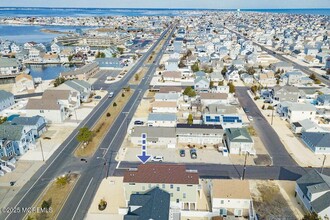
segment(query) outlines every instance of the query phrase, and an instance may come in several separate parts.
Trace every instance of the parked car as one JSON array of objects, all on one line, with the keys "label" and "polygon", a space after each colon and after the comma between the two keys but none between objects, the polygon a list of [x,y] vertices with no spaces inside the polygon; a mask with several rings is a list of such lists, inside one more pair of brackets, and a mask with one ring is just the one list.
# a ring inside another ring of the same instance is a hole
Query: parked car
[{"label": "parked car", "polygon": [[263,102],[266,103],[271,103],[269,104],[273,103],[273,101],[269,99],[267,99]]},{"label": "parked car", "polygon": [[108,98],[112,98],[114,94],[113,92],[110,92],[108,96]]},{"label": "parked car", "polygon": [[248,109],[244,107],[243,109],[245,113],[249,113],[249,110]]},{"label": "parked car", "polygon": [[197,153],[196,149],[191,149],[190,152],[191,159],[197,159]]},{"label": "parked car", "polygon": [[253,117],[252,116],[248,116],[248,120],[251,121],[253,121]]},{"label": "parked car", "polygon": [[94,99],[101,99],[101,96],[94,96]]},{"label": "parked car", "polygon": [[151,160],[155,162],[161,162],[165,159],[164,158],[163,156],[154,156],[154,158],[153,156]]},{"label": "parked car", "polygon": [[330,75],[322,75],[322,77],[328,80],[330,80]]},{"label": "parked car", "polygon": [[222,152],[223,156],[227,156],[226,157],[230,154],[229,153],[227,148],[223,148]]},{"label": "parked car", "polygon": [[185,157],[185,150],[183,149],[181,150],[180,151],[180,157]]},{"label": "parked car", "polygon": [[143,121],[137,120],[135,122],[134,120],[134,125],[143,125],[145,123]]}]

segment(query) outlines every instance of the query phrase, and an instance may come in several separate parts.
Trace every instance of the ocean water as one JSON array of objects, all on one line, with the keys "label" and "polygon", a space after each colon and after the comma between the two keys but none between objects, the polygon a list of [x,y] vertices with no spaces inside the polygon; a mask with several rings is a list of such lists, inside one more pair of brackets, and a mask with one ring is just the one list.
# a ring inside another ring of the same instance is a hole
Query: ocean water
[{"label": "ocean water", "polygon": [[[4,7],[0,7],[0,17],[27,17],[40,16],[61,17],[74,16],[72,17],[87,16],[171,16],[182,15],[182,11],[195,11],[199,9],[127,9],[93,8],[20,8]],[[300,14],[326,15],[330,15],[330,8],[325,9],[241,9],[241,11],[253,11],[260,12],[277,13]],[[212,11],[234,11],[237,9],[219,10],[212,9]],[[204,11],[208,9],[200,9],[200,11]]]}]

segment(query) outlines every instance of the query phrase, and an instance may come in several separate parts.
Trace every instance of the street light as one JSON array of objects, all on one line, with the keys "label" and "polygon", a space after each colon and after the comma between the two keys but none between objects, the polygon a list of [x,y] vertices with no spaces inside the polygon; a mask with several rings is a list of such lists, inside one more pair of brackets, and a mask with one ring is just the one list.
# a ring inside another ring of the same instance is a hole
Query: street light
[{"label": "street light", "polygon": [[326,161],[326,155],[324,153],[324,157],[321,170],[321,175],[323,173],[325,161]]},{"label": "street light", "polygon": [[249,154],[249,152],[246,152],[245,155],[244,167],[243,168],[242,180],[244,180],[245,176],[246,168],[247,157]]},{"label": "street light", "polygon": [[102,157],[97,157],[97,159],[101,159],[104,160],[104,163],[103,166],[104,164],[105,176],[107,180],[107,168],[106,170],[107,166],[106,168],[107,163],[107,159],[106,159]]}]

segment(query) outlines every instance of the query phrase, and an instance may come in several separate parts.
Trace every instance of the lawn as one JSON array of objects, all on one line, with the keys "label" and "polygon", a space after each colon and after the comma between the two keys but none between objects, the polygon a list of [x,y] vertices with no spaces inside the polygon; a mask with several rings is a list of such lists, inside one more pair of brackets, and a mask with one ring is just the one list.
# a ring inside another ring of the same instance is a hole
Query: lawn
[{"label": "lawn", "polygon": [[[132,90],[121,93],[117,95],[112,103],[100,118],[97,123],[92,129],[93,133],[94,131],[94,136],[92,140],[86,145],[80,144],[77,148],[74,154],[77,157],[89,157],[93,155],[101,143],[104,137],[112,125],[115,120],[122,110],[134,92],[135,91]],[[113,102],[117,104],[117,106],[113,106]],[[122,95],[123,94],[126,96],[122,97]]]},{"label": "lawn", "polygon": [[[78,174],[71,173],[63,177],[60,177],[50,183],[33,206],[40,208],[39,211],[27,214],[26,219],[30,220],[34,219],[38,220],[51,219],[56,219],[62,208],[66,200],[70,194],[74,187],[79,177]],[[40,209],[48,206],[48,212],[41,212]]]}]

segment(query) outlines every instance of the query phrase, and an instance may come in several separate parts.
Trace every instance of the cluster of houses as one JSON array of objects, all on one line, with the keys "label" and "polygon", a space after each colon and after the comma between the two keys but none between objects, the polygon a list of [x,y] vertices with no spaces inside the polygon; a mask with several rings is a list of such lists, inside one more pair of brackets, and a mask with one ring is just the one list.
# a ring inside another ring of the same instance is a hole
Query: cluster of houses
[{"label": "cluster of houses", "polygon": [[[142,164],[136,168],[127,170],[121,180],[124,188],[122,197],[124,197],[125,203],[125,207],[118,207],[118,212],[121,217],[126,220],[133,219],[153,219],[166,220],[171,219],[175,220],[184,219],[219,219],[220,216],[224,219],[257,219],[250,191],[250,183],[246,180],[224,179],[216,179],[208,180],[199,178],[198,171],[194,170],[187,170],[184,165],[161,164]],[[295,196],[298,202],[306,212],[315,212],[323,219],[330,215],[330,177],[315,170],[311,170],[296,181],[295,188]]]},{"label": "cluster of houses", "polygon": [[287,85],[283,86],[277,86],[267,89],[261,90],[260,94],[266,101],[264,102],[272,103],[271,105],[276,106],[276,112],[282,119],[287,121],[291,126],[293,133],[299,134],[302,140],[305,144],[308,147],[316,154],[329,154],[330,152],[330,101],[330,89],[325,87],[299,87]]},{"label": "cluster of houses", "polygon": [[237,16],[237,19],[226,19],[226,26],[230,27],[240,32],[249,38],[253,39],[257,42],[271,47],[278,51],[283,52],[296,58],[308,64],[324,66],[329,65],[330,60],[328,59],[330,55],[329,42],[329,27],[328,29],[329,22],[327,16],[305,16],[289,14],[270,14],[266,16],[261,13],[256,13],[250,14],[244,13]]},{"label": "cluster of houses", "polygon": [[[250,186],[248,181],[244,180],[232,180],[218,179],[208,180],[200,179],[197,171],[193,170],[187,170],[184,165],[156,164],[146,164],[144,165],[139,165],[138,168],[129,170],[124,173],[123,181],[124,195],[126,206],[119,208],[118,212],[122,214],[124,219],[153,219],[166,220],[171,219],[176,220],[183,219],[215,219],[220,216],[226,219],[236,218],[243,219],[256,219],[252,198],[250,192]],[[152,211],[157,209],[157,212]]]}]

